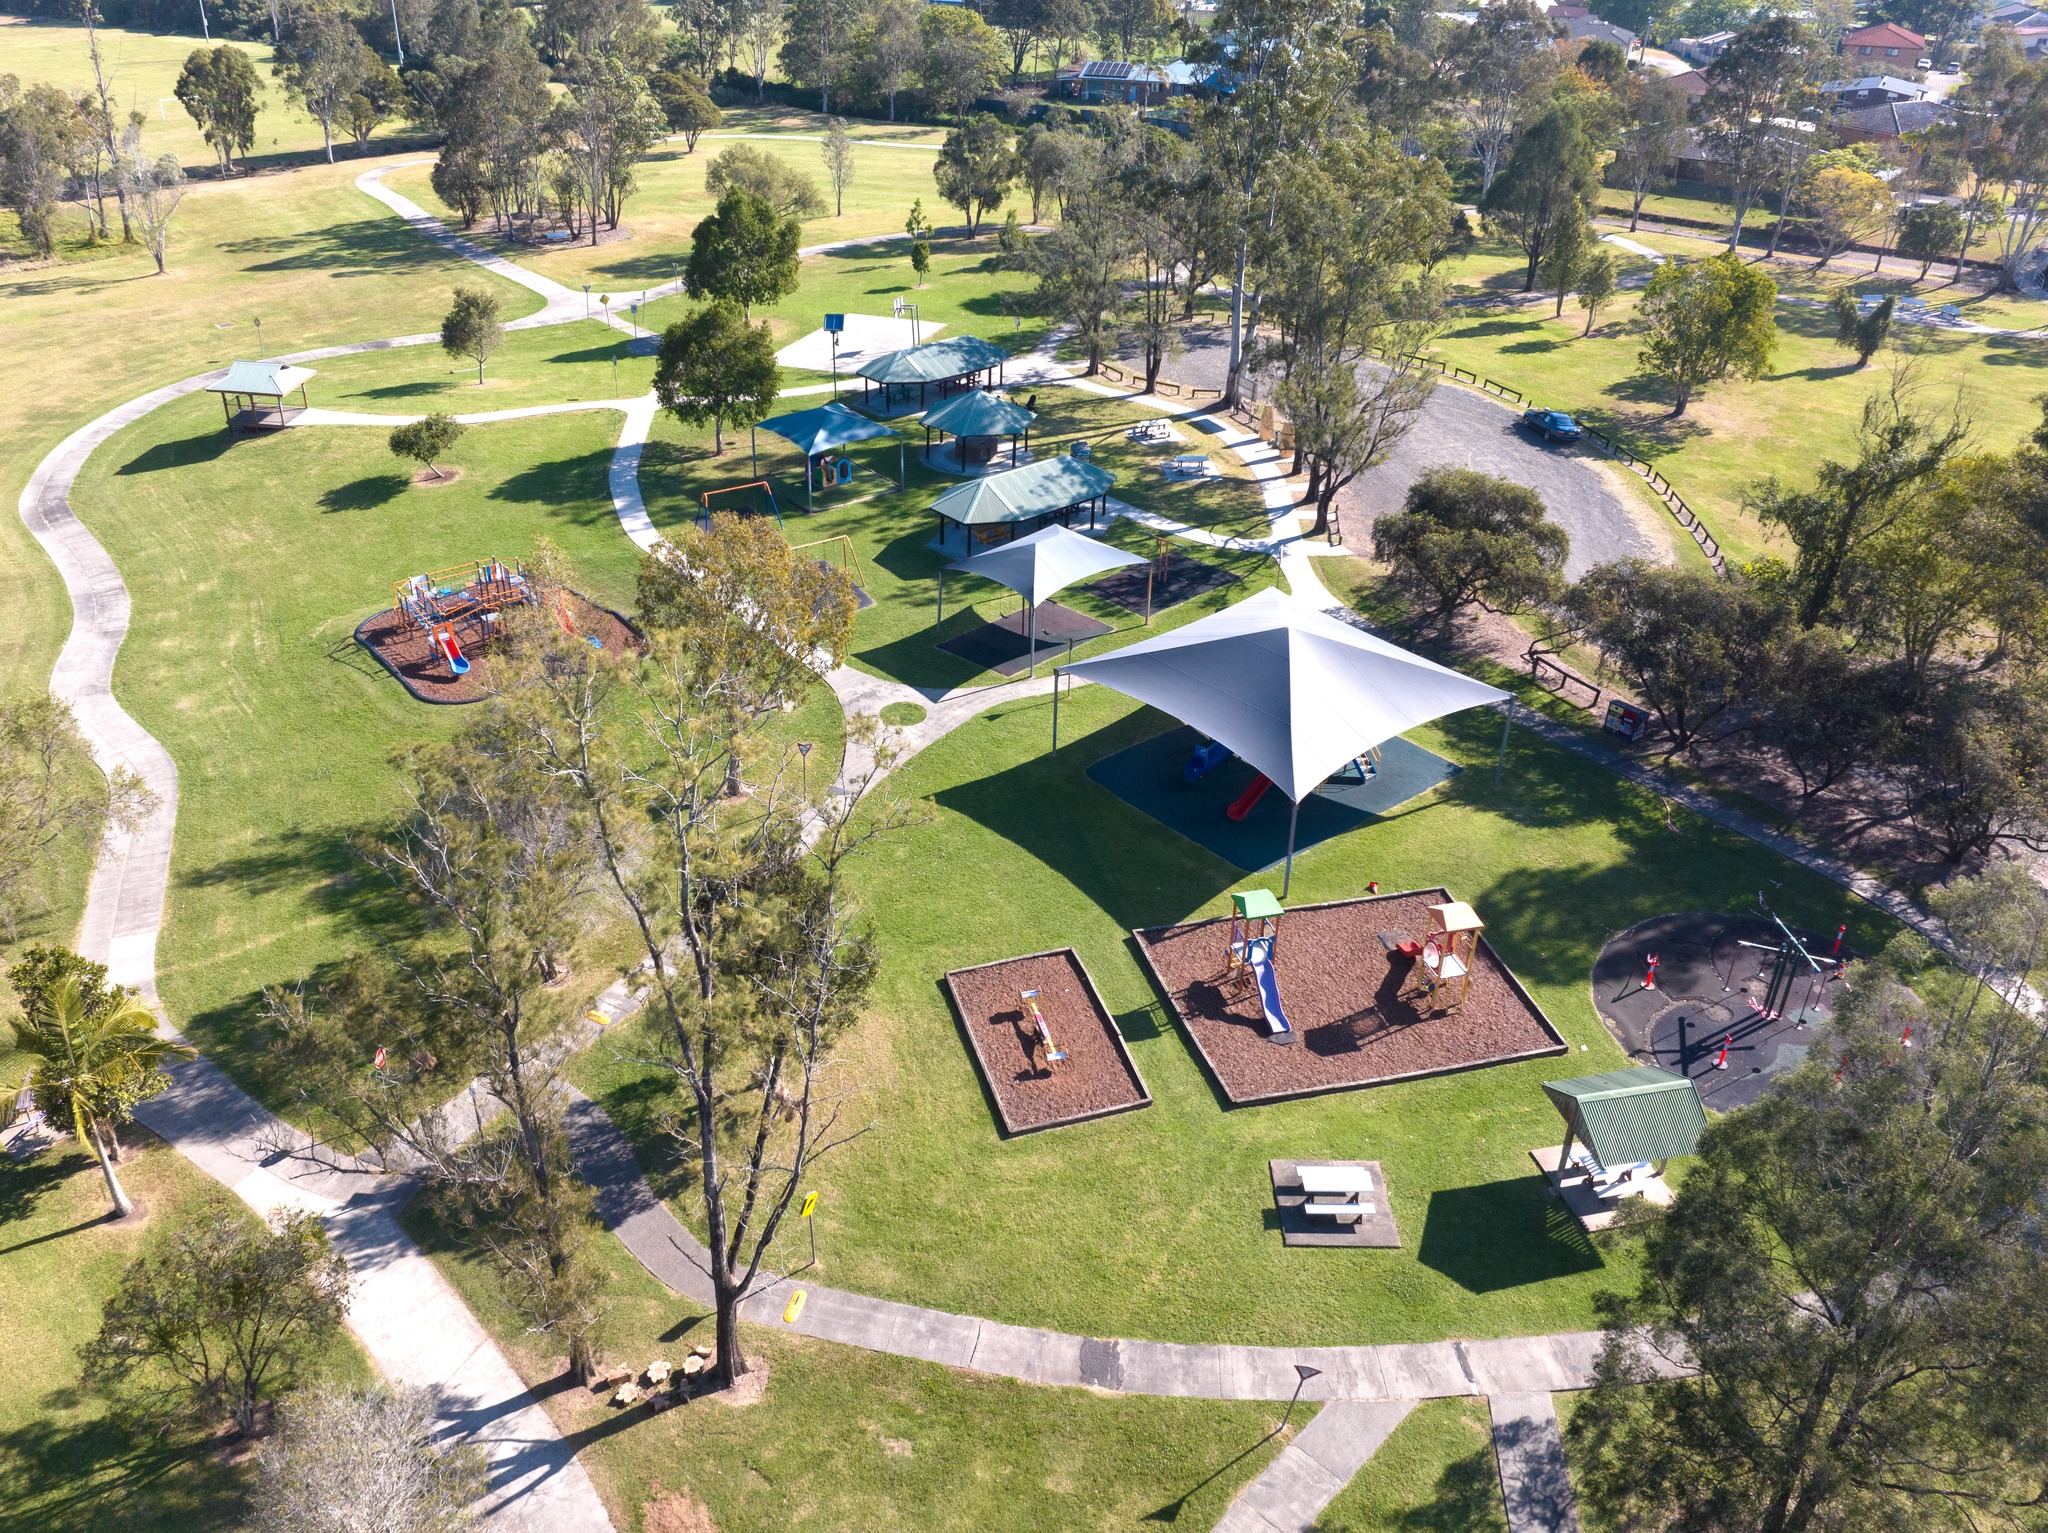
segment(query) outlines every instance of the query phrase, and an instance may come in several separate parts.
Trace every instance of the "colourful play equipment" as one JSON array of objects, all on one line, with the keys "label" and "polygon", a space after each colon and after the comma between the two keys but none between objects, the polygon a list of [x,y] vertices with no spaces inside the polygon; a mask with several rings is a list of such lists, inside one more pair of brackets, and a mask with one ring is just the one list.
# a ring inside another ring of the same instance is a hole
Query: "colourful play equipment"
[{"label": "colourful play equipment", "polygon": [[836,536],[792,546],[791,553],[799,553],[822,548],[827,550],[826,554],[814,556],[820,564],[829,566],[836,565],[851,581],[857,593],[866,593],[865,579],[860,559],[850,536],[842,534]]},{"label": "colourful play equipment", "polygon": [[1272,785],[1271,780],[1261,772],[1241,795],[1226,808],[1226,817],[1235,823],[1244,820]]},{"label": "colourful play equipment", "polygon": [[394,584],[393,608],[406,628],[424,633],[456,678],[468,673],[471,664],[464,648],[479,650],[495,636],[498,617],[503,610],[534,601],[534,592],[519,562],[488,558],[409,577]]},{"label": "colourful play equipment", "polygon": [[1469,904],[1455,900],[1426,907],[1426,927],[1409,985],[1429,1004],[1455,1009],[1462,1005],[1469,991],[1477,944],[1483,923]]},{"label": "colourful play equipment", "polygon": [[1246,962],[1254,978],[1269,1042],[1282,1045],[1293,1043],[1296,1036],[1282,1005],[1272,958],[1273,938],[1262,938],[1247,944]]},{"label": "colourful play equipment", "polygon": [[774,516],[779,528],[784,525],[770,482],[764,479],[708,489],[700,495],[700,527],[708,530],[711,516],[720,509],[749,511],[755,507],[718,507],[713,504],[715,499],[755,491],[759,492],[767,514]]},{"label": "colourful play equipment", "polygon": [[1226,994],[1235,996],[1247,993],[1255,982],[1249,966],[1250,947],[1254,942],[1262,943],[1268,959],[1277,940],[1279,919],[1285,910],[1270,890],[1259,888],[1232,895],[1232,912],[1223,973],[1218,982]]},{"label": "colourful play equipment", "polygon": [[1183,779],[1189,784],[1199,782],[1217,767],[1230,759],[1234,753],[1220,742],[1212,740],[1195,748],[1183,766]]},{"label": "colourful play equipment", "polygon": [[470,668],[469,662],[463,653],[451,625],[439,625],[432,630],[432,642],[448,664],[452,675],[459,676],[467,674]]},{"label": "colourful play equipment", "polygon": [[1038,1004],[1039,989],[1019,991],[1020,1000],[1026,1009],[1033,1027],[1037,1047],[1042,1047],[1048,1069],[1067,1060],[1067,1054],[1056,1046],[1051,1037],[1048,1025]]}]

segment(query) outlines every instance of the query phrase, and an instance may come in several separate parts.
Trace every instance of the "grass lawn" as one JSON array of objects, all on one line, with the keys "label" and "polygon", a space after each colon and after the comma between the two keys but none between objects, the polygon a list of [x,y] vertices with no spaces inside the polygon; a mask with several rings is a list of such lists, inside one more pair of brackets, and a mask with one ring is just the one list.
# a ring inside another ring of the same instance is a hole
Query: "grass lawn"
[{"label": "grass lawn", "polygon": [[[1112,693],[1082,688],[1063,704],[1061,755],[1048,757],[1049,698],[1011,702],[960,728],[905,765],[893,791],[930,802],[931,819],[869,854],[856,876],[879,936],[883,971],[865,1024],[844,1046],[870,1132],[819,1168],[821,1280],[898,1299],[1088,1334],[1277,1343],[1398,1341],[1552,1331],[1592,1325],[1592,1295],[1633,1277],[1629,1248],[1588,1244],[1545,1197],[1526,1151],[1560,1136],[1540,1081],[1623,1063],[1591,1005],[1587,974],[1608,934],[1660,911],[1734,908],[1767,879],[1784,883],[1778,898],[1813,926],[1843,918],[1877,938],[1875,915],[1756,846],[1683,817],[1674,837],[1655,797],[1525,734],[1515,740],[1502,786],[1491,784],[1498,725],[1481,713],[1415,735],[1471,768],[1444,791],[1298,859],[1294,903],[1357,895],[1370,877],[1389,890],[1445,884],[1478,906],[1492,940],[1574,1047],[1573,1056],[1259,1108],[1225,1111],[1136,962],[1128,929],[1222,910],[1232,887],[1277,885],[1275,874],[1244,876],[1108,795],[1083,774],[1088,763],[1168,723]],[[1068,944],[1076,946],[1118,1019],[1156,1102],[1149,1110],[1004,1142],[938,985],[948,969]],[[1284,1250],[1273,1230],[1266,1159],[1307,1154],[1363,1156],[1383,1161],[1405,1245],[1400,1252]],[[695,1199],[653,1125],[667,1100],[654,1075],[620,1057],[640,1047],[631,1031],[603,1040],[577,1062],[578,1078],[627,1130],[686,1220]]]},{"label": "grass lawn", "polygon": [[[546,1407],[573,1441],[622,1533],[641,1528],[643,1507],[663,1494],[690,1493],[708,1508],[719,1533],[780,1533],[789,1529],[1032,1530],[1169,1526],[1206,1529],[1282,1445],[1271,1435],[1280,1411],[1270,1404],[1168,1399],[1043,1388],[794,1336],[749,1330],[749,1358],[769,1371],[765,1399],[740,1409],[709,1398],[660,1415],[612,1410],[604,1399],[572,1387],[545,1389]],[[709,1317],[653,1280],[615,1241],[603,1236],[599,1249],[609,1306],[602,1337],[607,1358],[634,1368],[710,1339]],[[505,1305],[494,1270],[458,1251],[425,1216],[410,1211],[406,1221],[532,1385],[558,1384],[563,1361]],[[1296,1427],[1311,1417],[1298,1407]]]},{"label": "grass lawn", "polygon": [[1416,1407],[1317,1520],[1317,1533],[1507,1533],[1487,1404],[1482,1398],[1429,1400]]},{"label": "grass lawn", "polygon": [[[152,155],[175,153],[189,175],[212,175],[218,156],[172,93],[186,59],[195,50],[222,44],[243,50],[255,65],[261,84],[253,145],[248,157],[251,170],[260,171],[323,156],[320,124],[287,96],[271,72],[273,53],[269,41],[243,41],[218,38],[210,45],[197,36],[156,34],[102,26],[99,31],[100,48],[118,124],[124,124],[131,109],[144,113],[143,144]],[[0,52],[7,72],[18,76],[23,86],[48,82],[74,94],[95,88],[86,30],[77,24],[0,16]],[[390,140],[414,137],[401,119],[382,126],[371,139],[372,154],[388,153]],[[358,154],[354,141],[337,125],[337,161]]]},{"label": "grass lawn", "polygon": [[[68,1138],[27,1163],[0,1155],[0,1347],[8,1359],[0,1394],[0,1526],[46,1533],[91,1533],[118,1525],[129,1533],[201,1533],[240,1526],[248,1475],[200,1432],[181,1426],[163,1434],[113,1420],[102,1398],[79,1387],[77,1349],[97,1333],[102,1305],[129,1262],[179,1223],[215,1206],[242,1206],[162,1142],[142,1136],[148,1145],[119,1172],[130,1194],[149,1211],[140,1228],[114,1229],[99,1223],[107,1207],[105,1186],[95,1161]],[[368,1362],[351,1339],[343,1338],[322,1365],[349,1378],[367,1379]]]},{"label": "grass lawn", "polygon": [[[843,213],[832,213],[833,192],[820,141],[827,119],[810,114],[769,114],[750,109],[729,110],[719,133],[702,136],[694,153],[678,138],[659,143],[635,168],[636,191],[626,205],[624,222],[631,238],[540,247],[507,246],[521,264],[571,286],[609,284],[634,291],[673,279],[673,265],[686,257],[695,223],[714,210],[718,198],[705,190],[706,167],[717,154],[745,140],[814,179],[826,203],[827,213],[804,221],[802,243],[807,247],[852,238],[902,233],[913,200],[922,199],[928,218],[949,225],[962,216],[941,200],[931,171],[944,132],[925,126],[850,123],[850,130],[860,142],[855,149],[853,178],[846,188]],[[385,183],[454,225],[460,220],[433,192],[429,164],[394,171]],[[472,233],[490,237],[489,221],[481,220]],[[1004,216],[1000,208],[992,215],[998,228]]]},{"label": "grass lawn", "polygon": [[[0,272],[0,346],[17,380],[33,380],[0,395],[0,597],[9,615],[8,643],[0,647],[0,696],[42,689],[71,618],[56,574],[14,513],[15,501],[35,466],[64,436],[103,411],[159,385],[258,351],[251,318],[262,318],[264,353],[436,329],[455,282],[492,287],[503,297],[508,318],[539,308],[536,297],[437,249],[349,185],[359,166],[322,166],[194,189],[188,194],[173,230],[170,272],[158,278],[148,255],[134,249],[90,264]],[[8,28],[7,36],[42,36],[44,30]]]},{"label": "grass lawn", "polygon": [[[1639,294],[1620,294],[1590,337],[1580,335],[1584,317],[1568,304],[1564,319],[1551,319],[1547,309],[1454,317],[1437,343],[1438,356],[1518,388],[1535,402],[1569,410],[1654,463],[1704,517],[1730,557],[1742,561],[1779,545],[1741,506],[1744,491],[1767,474],[1807,484],[1819,459],[1849,455],[1862,402],[1883,382],[1882,359],[1864,371],[1833,340],[1833,319],[1821,309],[1781,304],[1777,312],[1780,342],[1771,372],[1756,382],[1730,381],[1707,387],[1682,418],[1670,419],[1668,393],[1638,367],[1639,340],[1628,330]],[[1912,358],[1926,403],[1937,410],[1958,393],[1985,450],[2008,451],[2039,422],[2035,397],[2048,382],[2048,341],[1958,333],[1902,324],[1893,330],[1892,350]],[[1814,291],[1848,281],[1860,291],[1869,285],[1845,270]]]}]

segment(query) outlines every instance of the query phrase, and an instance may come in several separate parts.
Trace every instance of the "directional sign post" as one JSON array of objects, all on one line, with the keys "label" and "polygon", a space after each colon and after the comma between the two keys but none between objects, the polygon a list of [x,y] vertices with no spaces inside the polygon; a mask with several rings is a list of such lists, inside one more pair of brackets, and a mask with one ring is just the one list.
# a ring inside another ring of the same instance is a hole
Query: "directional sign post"
[{"label": "directional sign post", "polygon": [[844,313],[826,313],[824,317],[824,328],[831,338],[832,356],[831,368],[833,388],[833,399],[837,399],[837,377],[836,364],[839,336],[843,333],[845,317]]}]

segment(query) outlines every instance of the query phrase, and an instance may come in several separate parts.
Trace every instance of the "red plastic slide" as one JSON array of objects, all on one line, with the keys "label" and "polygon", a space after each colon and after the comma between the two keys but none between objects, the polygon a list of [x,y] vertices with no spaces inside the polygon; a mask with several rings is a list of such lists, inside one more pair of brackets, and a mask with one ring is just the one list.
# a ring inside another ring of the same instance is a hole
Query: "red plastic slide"
[{"label": "red plastic slide", "polygon": [[1259,774],[1241,796],[1226,809],[1227,818],[1233,822],[1244,820],[1272,785],[1271,780],[1263,774]]}]

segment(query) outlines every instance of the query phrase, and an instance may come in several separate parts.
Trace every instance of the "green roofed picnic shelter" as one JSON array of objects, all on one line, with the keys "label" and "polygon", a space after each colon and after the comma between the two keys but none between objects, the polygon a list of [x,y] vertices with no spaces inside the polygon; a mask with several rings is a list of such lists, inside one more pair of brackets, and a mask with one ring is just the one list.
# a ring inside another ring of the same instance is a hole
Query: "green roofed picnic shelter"
[{"label": "green roofed picnic shelter", "polygon": [[1693,1154],[1707,1120],[1695,1086],[1687,1076],[1652,1067],[1638,1067],[1567,1080],[1544,1083],[1544,1090],[1566,1121],[1567,1133],[1557,1161],[1560,1168],[1570,1167],[1574,1140],[1584,1145],[1600,1168],[1614,1169]]},{"label": "green roofed picnic shelter", "polygon": [[[315,370],[276,361],[234,361],[223,377],[204,386],[222,397],[226,424],[231,432],[242,429],[282,429],[309,405],[304,386],[315,374]],[[292,394],[299,396],[297,405],[286,403]]]},{"label": "green roofed picnic shelter", "polygon": [[955,547],[954,528],[962,529],[961,546],[971,549],[1010,540],[1053,523],[1071,527],[1076,513],[1086,507],[1091,529],[1114,481],[1113,473],[1067,454],[956,485],[939,496],[930,507],[939,520],[938,546],[949,553]]},{"label": "green roofed picnic shelter", "polygon": [[1028,430],[1037,417],[1033,411],[990,392],[975,390],[958,395],[925,412],[919,419],[926,432],[926,452],[929,457],[933,431],[956,438],[955,455],[963,472],[991,461],[995,454],[997,437],[1009,436],[1012,466],[1017,466],[1020,435],[1028,449]]},{"label": "green roofed picnic shelter", "polygon": [[868,407],[871,386],[882,386],[881,408],[885,414],[896,389],[916,386],[919,410],[925,408],[928,390],[935,391],[941,399],[964,389],[983,389],[991,372],[999,386],[1008,353],[992,343],[974,336],[957,336],[882,354],[861,364],[856,372],[863,380],[862,407]]},{"label": "green roofed picnic shelter", "polygon": [[896,438],[899,448],[899,472],[895,482],[899,489],[905,487],[902,436],[892,428],[835,402],[815,408],[764,420],[749,430],[754,474],[759,475],[757,431],[766,431],[795,445],[804,455],[806,463],[806,509],[815,509],[813,495],[818,460],[838,448],[881,437]]}]

